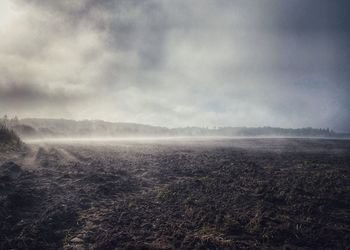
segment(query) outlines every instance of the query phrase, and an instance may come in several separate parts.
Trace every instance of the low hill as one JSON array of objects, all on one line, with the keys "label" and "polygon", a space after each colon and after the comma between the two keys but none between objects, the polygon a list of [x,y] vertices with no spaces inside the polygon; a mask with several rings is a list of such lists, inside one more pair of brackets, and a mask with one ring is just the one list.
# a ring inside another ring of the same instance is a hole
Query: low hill
[{"label": "low hill", "polygon": [[109,137],[150,136],[154,137],[161,136],[200,136],[233,137],[319,137],[333,138],[336,137],[340,138],[349,137],[350,135],[338,133],[328,129],[302,128],[296,129],[292,129],[273,127],[229,127],[207,128],[196,127],[170,128],[132,123],[116,123],[97,120],[83,120],[79,121],[63,119],[48,119],[28,118],[19,120],[14,123],[10,127],[16,131],[20,136],[27,137]]}]

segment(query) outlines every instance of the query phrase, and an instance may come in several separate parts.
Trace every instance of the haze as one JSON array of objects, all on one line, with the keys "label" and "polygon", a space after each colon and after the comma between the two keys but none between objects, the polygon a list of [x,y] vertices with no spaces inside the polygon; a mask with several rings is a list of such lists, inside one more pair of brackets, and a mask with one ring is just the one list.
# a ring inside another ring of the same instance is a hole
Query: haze
[{"label": "haze", "polygon": [[0,113],[12,116],[78,119],[99,119],[116,122],[121,121],[173,127],[184,126],[270,126],[294,128],[311,126],[346,131],[350,131],[349,36],[350,19],[348,15],[349,3],[345,0],[293,0],[289,1],[271,0],[240,1],[226,0],[181,0],[177,1],[147,0],[107,0],[103,1],[83,0],[1,0],[0,7]]}]

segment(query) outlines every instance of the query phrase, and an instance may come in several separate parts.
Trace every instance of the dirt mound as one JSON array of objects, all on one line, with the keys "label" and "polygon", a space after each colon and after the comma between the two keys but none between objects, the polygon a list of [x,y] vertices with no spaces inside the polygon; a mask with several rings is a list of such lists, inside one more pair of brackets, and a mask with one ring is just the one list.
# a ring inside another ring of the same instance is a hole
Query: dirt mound
[{"label": "dirt mound", "polygon": [[88,192],[103,196],[107,196],[114,195],[118,193],[129,192],[137,190],[139,186],[137,178],[133,178],[125,172],[120,172],[123,174],[99,173],[91,173],[79,180],[78,183],[82,185],[87,187]]},{"label": "dirt mound", "polygon": [[12,130],[0,124],[0,148],[5,149],[12,149],[21,148],[23,147],[23,143],[17,134]]},{"label": "dirt mound", "polygon": [[0,124],[0,165],[8,161],[10,161],[18,157],[17,153],[18,154],[24,154],[27,149],[27,147],[21,140],[14,131]]},{"label": "dirt mound", "polygon": [[13,162],[7,162],[2,165],[1,164],[0,171],[0,176],[2,180],[6,180],[15,179],[20,176],[23,172],[22,168],[18,165]]}]

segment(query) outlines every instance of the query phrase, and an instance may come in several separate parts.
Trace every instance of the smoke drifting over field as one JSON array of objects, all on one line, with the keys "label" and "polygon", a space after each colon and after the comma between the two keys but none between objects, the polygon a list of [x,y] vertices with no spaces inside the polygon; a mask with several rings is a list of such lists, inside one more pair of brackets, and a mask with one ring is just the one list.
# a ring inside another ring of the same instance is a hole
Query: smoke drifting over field
[{"label": "smoke drifting over field", "polygon": [[304,0],[284,1],[274,0],[236,1],[226,0],[212,1],[208,0],[172,1],[150,0],[143,1],[129,0],[81,1],[31,0],[2,0],[0,6],[0,114],[6,114],[33,117],[88,119],[102,119],[112,121],[125,121],[166,126],[234,126],[327,127],[341,131],[348,131],[350,127],[349,100],[350,89],[349,34],[350,21],[346,11],[350,8],[348,1]]}]

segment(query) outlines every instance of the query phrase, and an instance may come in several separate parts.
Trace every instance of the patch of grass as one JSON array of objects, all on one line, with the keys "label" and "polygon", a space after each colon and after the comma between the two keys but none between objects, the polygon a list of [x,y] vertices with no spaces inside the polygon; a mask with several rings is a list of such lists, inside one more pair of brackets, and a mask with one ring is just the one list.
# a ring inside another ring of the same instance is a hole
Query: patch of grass
[{"label": "patch of grass", "polygon": [[23,144],[21,140],[17,134],[15,132],[4,125],[0,125],[0,144],[5,145],[16,146],[20,146]]},{"label": "patch of grass", "polygon": [[164,200],[166,198],[166,194],[163,189],[157,188],[156,191],[156,199],[160,201]]},{"label": "patch of grass", "polygon": [[195,234],[200,241],[202,245],[207,246],[208,246],[208,249],[214,248],[217,249],[231,249],[235,246],[233,240],[225,238],[224,234],[223,234],[219,232],[214,228],[208,227],[209,226],[204,226]]}]

